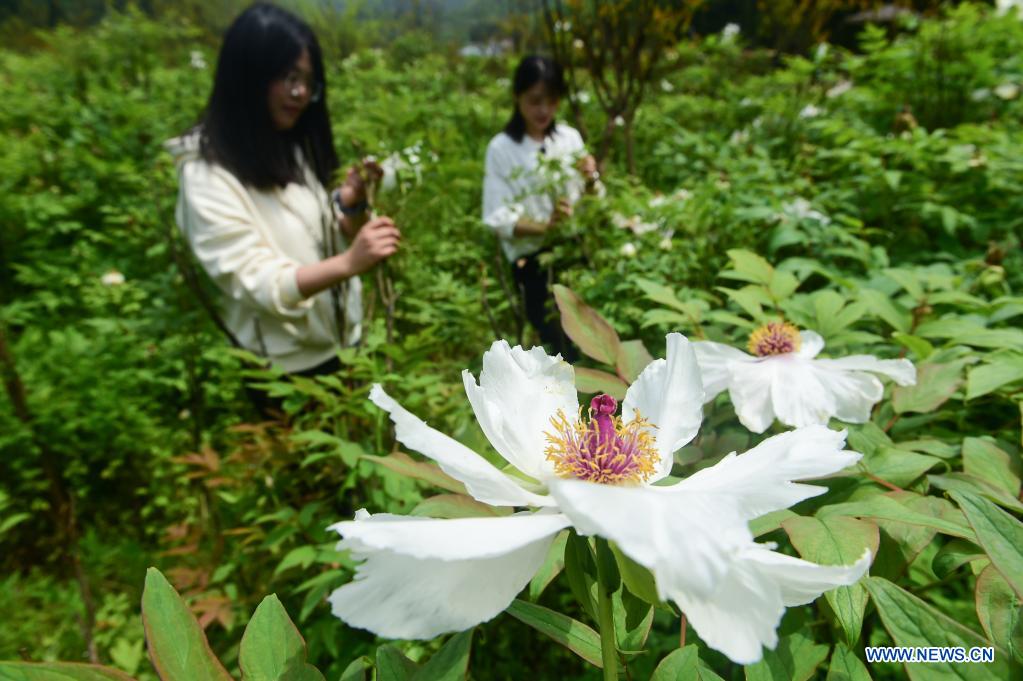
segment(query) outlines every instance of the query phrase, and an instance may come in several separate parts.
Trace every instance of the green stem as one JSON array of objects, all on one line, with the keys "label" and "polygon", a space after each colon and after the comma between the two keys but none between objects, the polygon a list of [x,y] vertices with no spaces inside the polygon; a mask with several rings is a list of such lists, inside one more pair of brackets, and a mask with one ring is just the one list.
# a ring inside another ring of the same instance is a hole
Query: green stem
[{"label": "green stem", "polygon": [[604,544],[604,550],[609,552],[604,539],[596,538],[597,545],[597,558],[596,562],[598,582],[598,613],[604,681],[617,681],[618,677],[617,670],[617,648],[610,588],[606,571],[602,566],[600,556],[601,548],[600,544]]}]

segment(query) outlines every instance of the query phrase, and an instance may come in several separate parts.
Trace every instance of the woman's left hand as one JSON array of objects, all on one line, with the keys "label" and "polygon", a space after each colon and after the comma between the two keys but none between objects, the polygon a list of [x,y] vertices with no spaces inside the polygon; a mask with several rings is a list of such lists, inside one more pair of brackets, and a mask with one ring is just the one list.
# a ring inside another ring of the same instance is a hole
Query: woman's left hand
[{"label": "woman's left hand", "polygon": [[340,192],[342,205],[346,207],[354,207],[367,201],[367,192],[369,183],[377,184],[383,176],[383,169],[375,160],[365,159],[358,164],[354,165],[349,168],[344,181],[339,188]]}]

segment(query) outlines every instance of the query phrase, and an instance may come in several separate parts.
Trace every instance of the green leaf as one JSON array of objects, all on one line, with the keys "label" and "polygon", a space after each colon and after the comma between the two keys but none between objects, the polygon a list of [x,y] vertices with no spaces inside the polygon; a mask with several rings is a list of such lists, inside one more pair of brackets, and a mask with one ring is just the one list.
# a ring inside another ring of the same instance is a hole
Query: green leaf
[{"label": "green leaf", "polygon": [[975,437],[968,437],[963,440],[962,450],[963,466],[966,474],[982,479],[994,486],[1000,488],[1013,497],[1019,497],[1021,487],[1020,474],[1020,460],[1018,456],[1011,455],[989,440]]},{"label": "green leaf", "polygon": [[610,373],[595,369],[584,367],[575,367],[575,380],[577,390],[583,394],[590,394],[605,393],[614,397],[619,401],[624,400],[628,385],[618,377]]},{"label": "green leaf", "polygon": [[780,509],[758,517],[749,522],[749,527],[754,537],[759,537],[782,527],[782,523],[789,518],[798,517],[796,514],[788,509]]},{"label": "green leaf", "polygon": [[1023,355],[1013,354],[990,359],[985,363],[970,369],[967,378],[966,400],[970,400],[990,393],[1002,387],[1023,379]]},{"label": "green leaf", "polygon": [[864,663],[847,647],[839,641],[835,646],[830,663],[827,676],[825,681],[871,681],[871,677]]},{"label": "green leaf", "polygon": [[734,270],[724,271],[719,275],[726,278],[766,285],[770,284],[775,271],[773,266],[769,262],[759,255],[750,251],[742,249],[731,249],[726,252],[732,263]]},{"label": "green leaf", "polygon": [[861,288],[858,292],[858,299],[866,305],[867,309],[890,325],[895,331],[904,334],[909,332],[912,322],[912,313],[893,300],[891,296],[879,290],[867,288]]},{"label": "green leaf", "polygon": [[467,675],[474,628],[467,631],[458,633],[452,636],[436,654],[412,677],[413,681],[463,681]]},{"label": "green leaf", "polygon": [[555,285],[553,289],[556,302],[560,312],[562,326],[565,332],[584,354],[602,363],[613,366],[619,353],[619,337],[611,325],[592,308],[585,304],[579,296],[563,285]]},{"label": "green leaf", "polygon": [[933,486],[946,492],[959,491],[978,494],[1003,507],[1023,514],[1023,503],[1017,498],[1006,493],[1003,487],[996,486],[984,479],[964,473],[953,472],[943,475],[929,475],[928,480]]},{"label": "green leaf", "polygon": [[[917,557],[933,540],[937,530],[926,525],[906,523],[901,520],[874,518],[882,532],[878,554],[871,568],[871,574],[896,580]],[[906,516],[913,514],[915,519],[922,517],[943,520],[963,529],[964,534],[972,534],[961,511],[956,506],[946,499],[904,491],[887,493],[884,496],[897,502],[907,510]]]},{"label": "green leaf", "polygon": [[560,574],[564,567],[564,557],[566,544],[570,530],[562,530],[550,547],[543,563],[530,582],[529,591],[529,597],[531,601],[536,601],[549,584]]},{"label": "green leaf", "polygon": [[828,645],[818,644],[802,633],[796,633],[781,638],[773,651],[765,649],[763,659],[752,665],[748,665],[744,668],[746,681],[806,681],[811,678],[817,668],[827,657],[830,650]]},{"label": "green leaf", "polygon": [[98,665],[61,662],[45,662],[41,663],[19,662],[0,662],[0,681],[134,681],[130,676],[118,670]]},{"label": "green leaf", "polygon": [[511,508],[495,507],[478,501],[470,496],[458,494],[441,494],[424,499],[410,511],[410,515],[415,516],[438,518],[496,517],[511,514]]},{"label": "green leaf", "polygon": [[376,658],[377,681],[411,681],[420,669],[418,665],[404,655],[402,651],[393,644],[386,644],[377,647]]},{"label": "green leaf", "polygon": [[967,492],[954,491],[949,494],[963,510],[967,520],[976,532],[977,542],[986,552],[991,561],[1018,595],[1023,595],[1023,523],[979,495]]},{"label": "green leaf", "polygon": [[654,607],[634,596],[626,588],[619,588],[612,596],[613,616],[618,650],[624,653],[643,652],[648,637],[653,623],[654,613]]},{"label": "green leaf", "polygon": [[682,648],[676,649],[660,661],[649,681],[721,681],[721,677],[705,666],[699,657],[699,647],[693,643]]},{"label": "green leaf", "polygon": [[[823,565],[851,565],[862,556],[865,549],[869,549],[872,555],[877,556],[879,540],[878,527],[873,523],[848,517],[813,518],[796,516],[783,522],[782,526],[802,558],[811,562]],[[825,596],[841,627],[850,646],[854,646],[860,637],[867,597],[864,587],[859,583],[826,591]]]},{"label": "green leaf", "polygon": [[230,676],[213,653],[201,628],[183,600],[157,569],[149,568],[146,575],[142,604],[143,623],[151,661],[161,679],[165,681],[232,681]]},{"label": "green leaf", "polygon": [[345,669],[338,681],[367,681],[367,673],[374,668],[372,659],[366,656],[362,656],[352,661]]},{"label": "green leaf", "polygon": [[863,457],[858,464],[864,468],[872,474],[890,483],[900,487],[907,487],[931,468],[942,463],[941,459],[931,456],[893,447],[881,447],[871,455]]},{"label": "green leaf", "polygon": [[[963,647],[967,648],[990,645],[986,639],[895,584],[880,577],[871,577],[865,580],[865,585],[880,615],[883,625],[898,646],[922,647],[941,646]],[[962,679],[966,681],[995,681],[1010,678],[1008,664],[1004,654],[996,650],[995,659],[992,664],[916,663],[904,665],[909,676],[914,681],[944,681],[948,679]]]},{"label": "green leaf", "polygon": [[435,464],[427,462],[416,461],[406,454],[401,452],[395,452],[386,456],[364,455],[364,459],[378,463],[392,471],[404,476],[423,481],[433,486],[463,495],[468,494],[463,484],[445,473]]},{"label": "green leaf", "polygon": [[611,549],[614,555],[618,570],[627,589],[635,596],[648,604],[655,605],[660,604],[654,578],[650,571],[637,563],[620,551],[615,545],[611,545]]},{"label": "green leaf", "polygon": [[597,573],[593,553],[590,547],[589,540],[580,536],[574,532],[570,532],[565,547],[565,567],[564,571],[571,591],[586,613],[594,621],[599,621],[597,614],[596,577]]},{"label": "green leaf", "polygon": [[913,353],[918,360],[924,360],[934,353],[934,348],[932,344],[920,337],[900,332],[896,332],[892,334],[892,339]]},{"label": "green leaf", "polygon": [[1023,331],[1009,328],[991,329],[979,326],[972,326],[961,317],[936,320],[921,324],[916,330],[917,335],[927,338],[936,338],[945,339],[947,343],[954,345],[968,345],[982,348],[1023,350]]},{"label": "green leaf", "polygon": [[818,518],[840,515],[874,518],[916,525],[934,529],[945,534],[971,540],[975,539],[973,531],[965,522],[960,522],[931,514],[916,511],[887,494],[877,494],[863,500],[823,506],[816,514]]},{"label": "green leaf", "polygon": [[544,607],[517,599],[507,608],[507,613],[531,627],[544,634],[596,667],[602,668],[600,638],[596,631],[584,624],[567,616]]},{"label": "green leaf", "polygon": [[244,681],[324,681],[323,675],[314,667],[306,662],[306,649],[305,642],[275,594],[271,594],[263,599],[247,625],[240,644],[239,661]]},{"label": "green leaf", "polygon": [[913,386],[895,386],[892,391],[892,405],[896,413],[900,414],[909,412],[926,413],[934,411],[950,398],[963,383],[962,376],[963,367],[974,358],[967,358],[962,360],[946,363],[922,363],[917,366],[917,382]]},{"label": "green leaf", "polygon": [[652,362],[653,358],[640,340],[628,340],[620,343],[615,365],[619,376],[625,381],[632,384],[646,366]]},{"label": "green leaf", "polygon": [[993,565],[989,565],[978,576],[975,589],[975,602],[978,619],[989,639],[998,647],[1005,649],[1018,662],[1023,663],[1023,606],[1019,597]]},{"label": "green leaf", "polygon": [[716,288],[723,293],[741,308],[758,323],[765,319],[764,306],[771,306],[772,302],[766,291],[762,286],[749,285],[737,290],[721,287]]},{"label": "green leaf", "polygon": [[960,567],[968,563],[978,560],[987,560],[986,554],[984,554],[981,548],[974,543],[959,539],[954,539],[944,544],[935,555],[931,564],[932,570],[939,579],[944,579]]}]

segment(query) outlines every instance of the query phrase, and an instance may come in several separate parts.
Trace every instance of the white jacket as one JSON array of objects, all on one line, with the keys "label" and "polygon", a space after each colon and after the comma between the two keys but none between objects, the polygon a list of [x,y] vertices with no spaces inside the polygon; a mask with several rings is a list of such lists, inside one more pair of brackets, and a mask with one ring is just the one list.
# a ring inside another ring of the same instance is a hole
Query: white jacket
[{"label": "white jacket", "polygon": [[578,131],[565,123],[557,123],[554,131],[541,143],[526,135],[521,142],[516,142],[504,132],[498,133],[487,146],[483,195],[483,220],[498,236],[507,259],[511,261],[538,251],[544,243],[544,236],[514,237],[514,229],[518,221],[525,217],[541,222],[549,220],[554,208],[554,200],[559,197],[567,198],[574,204],[583,192],[585,183],[574,164],[586,152],[584,143]]},{"label": "white jacket", "polygon": [[308,165],[304,165],[306,184],[290,183],[286,188],[263,191],[241,183],[236,176],[221,166],[204,161],[199,154],[198,134],[193,133],[168,141],[165,146],[175,158],[179,174],[179,195],[175,217],[196,258],[222,292],[223,321],[244,348],[267,358],[287,373],[311,368],[332,358],[339,344],[355,344],[361,333],[361,282],[355,276],[336,288],[337,304],[343,311],[345,329],[341,332],[334,312],[334,294],[330,289],[305,299],[299,291],[295,274],[300,266],[318,262],[328,255],[323,243],[329,233],[344,250],[344,245],[325,190]]}]

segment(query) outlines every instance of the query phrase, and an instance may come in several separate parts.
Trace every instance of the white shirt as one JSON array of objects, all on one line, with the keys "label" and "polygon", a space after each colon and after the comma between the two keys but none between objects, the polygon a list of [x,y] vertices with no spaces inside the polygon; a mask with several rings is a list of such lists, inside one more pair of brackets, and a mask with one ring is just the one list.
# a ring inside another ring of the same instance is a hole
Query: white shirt
[{"label": "white shirt", "polygon": [[355,344],[361,333],[361,283],[357,277],[349,278],[340,288],[339,303],[343,310],[344,330],[338,328],[332,291],[327,290],[304,299],[295,280],[299,267],[321,261],[327,254],[323,244],[325,234],[338,239],[338,250],[345,248],[325,190],[308,165],[304,163],[305,183],[263,191],[241,183],[236,176],[222,166],[204,161],[198,153],[198,135],[192,134],[169,141],[165,146],[176,158],[180,182],[176,219],[196,258],[222,292],[223,322],[244,348],[269,359],[287,373],[309,369],[334,357],[338,344]]},{"label": "white shirt", "polygon": [[518,143],[502,131],[491,140],[487,147],[483,193],[483,222],[497,234],[507,259],[512,262],[519,258],[537,252],[543,244],[543,236],[514,237],[515,224],[524,216],[543,223],[550,219],[557,198],[564,197],[574,204],[583,193],[585,182],[576,168],[576,161],[586,154],[584,143],[578,131],[564,123],[557,123],[554,131],[540,143],[527,135]]}]

